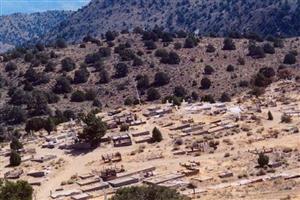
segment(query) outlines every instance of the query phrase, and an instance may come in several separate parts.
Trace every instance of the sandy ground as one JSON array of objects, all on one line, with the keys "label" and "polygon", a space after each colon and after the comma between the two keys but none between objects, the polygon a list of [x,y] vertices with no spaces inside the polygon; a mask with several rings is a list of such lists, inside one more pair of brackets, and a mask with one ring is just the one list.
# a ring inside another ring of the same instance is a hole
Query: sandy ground
[{"label": "sandy ground", "polygon": [[[184,178],[184,180],[190,181],[194,178],[209,177],[213,177],[213,182],[205,183],[201,183],[196,186],[200,189],[228,182],[233,182],[239,180],[237,175],[246,174],[248,178],[256,177],[257,155],[249,152],[254,150],[261,151],[272,148],[276,152],[280,152],[287,164],[281,167],[275,169],[275,173],[288,172],[296,172],[300,173],[300,133],[292,134],[281,131],[288,126],[294,126],[299,127],[300,121],[300,117],[294,117],[290,124],[281,123],[282,110],[289,106],[279,102],[276,107],[262,107],[261,113],[255,113],[257,120],[244,120],[238,122],[240,126],[239,131],[235,132],[231,130],[226,132],[235,134],[224,134],[220,137],[216,137],[212,140],[216,140],[220,143],[215,151],[211,152],[203,152],[198,155],[173,155],[173,150],[175,147],[182,150],[186,149],[188,143],[203,139],[203,136],[189,136],[182,139],[184,143],[180,146],[174,145],[174,140],[181,131],[172,131],[167,128],[163,128],[163,124],[172,122],[178,125],[184,120],[193,119],[194,123],[203,122],[207,124],[217,119],[224,121],[228,118],[225,114],[213,115],[207,115],[202,113],[192,114],[187,113],[183,106],[178,110],[174,109],[172,114],[168,114],[161,118],[152,118],[148,119],[142,116],[142,114],[148,106],[144,106],[136,110],[142,110],[137,112],[138,118],[147,121],[145,125],[135,127],[130,130],[131,132],[147,130],[151,131],[154,127],[158,127],[161,131],[163,135],[163,141],[157,144],[133,144],[132,146],[115,148],[110,144],[102,146],[88,153],[75,154],[71,154],[57,148],[51,149],[43,149],[36,143],[26,146],[26,148],[34,147],[39,155],[44,155],[53,154],[57,156],[56,161],[60,159],[64,161],[62,165],[56,168],[52,167],[46,181],[39,187],[35,187],[35,199],[40,200],[48,200],[51,192],[60,187],[67,188],[80,188],[75,184],[61,186],[61,183],[70,180],[71,176],[89,173],[95,170],[99,171],[107,167],[114,165],[104,164],[101,160],[102,155],[111,153],[122,152],[122,162],[115,165],[119,168],[122,164],[127,172],[151,166],[156,166],[155,174],[160,175],[181,171],[183,168],[179,163],[185,163],[189,161],[196,161],[200,163],[198,175]],[[216,190],[209,190],[205,193],[197,194],[193,197],[196,199],[235,199],[258,200],[277,200],[300,199],[300,180],[296,179],[292,180],[275,179],[259,183]],[[24,163],[21,167],[25,170],[28,168],[39,168],[52,165],[51,161],[41,164],[31,163]],[[220,179],[217,174],[229,170],[234,173],[234,177],[226,179]],[[245,107],[253,105],[252,99],[246,99],[241,105]],[[273,122],[266,119],[268,110],[272,112],[274,118]],[[1,168],[3,172],[9,170],[3,166],[8,160],[1,158]],[[290,98],[295,103],[300,102],[291,93],[285,97]],[[291,148],[292,152],[285,154],[282,153],[284,148]],[[270,159],[273,160],[277,158],[275,153],[270,153]],[[152,160],[152,157],[161,154],[162,158]],[[277,137],[271,137],[272,133],[278,131]],[[264,97],[266,102],[269,93],[266,93]],[[248,130],[242,130],[245,125],[248,125]],[[105,197],[96,197],[97,200],[103,199]],[[236,105],[235,101],[227,105]],[[275,97],[281,95],[274,93]],[[228,157],[224,156],[228,152]],[[227,141],[231,141],[230,145]]]}]

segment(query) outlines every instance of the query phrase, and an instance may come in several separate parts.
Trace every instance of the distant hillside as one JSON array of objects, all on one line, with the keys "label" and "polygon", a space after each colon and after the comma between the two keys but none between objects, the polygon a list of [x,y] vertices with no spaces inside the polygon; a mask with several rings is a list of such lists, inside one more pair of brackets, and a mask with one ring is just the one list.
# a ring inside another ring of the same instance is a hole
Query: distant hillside
[{"label": "distant hillside", "polygon": [[252,0],[209,0],[205,1],[193,0],[92,0],[88,5],[75,12],[51,11],[43,13],[25,14],[17,14],[0,17],[0,42],[6,46],[0,45],[0,51],[4,51],[13,45],[19,45],[30,41],[34,43],[39,40],[43,42],[54,41],[57,37],[61,37],[70,42],[80,42],[82,38],[88,34],[99,37],[109,30],[120,31],[126,29],[131,30],[138,26],[144,28],[152,28],[156,25],[164,27],[169,31],[182,29],[190,32],[196,31],[204,35],[214,35],[223,36],[233,31],[244,32],[255,32],[263,36],[272,35],[280,35],[285,37],[300,36],[300,0],[266,0],[262,1]]},{"label": "distant hillside", "polygon": [[19,14],[21,13],[5,16],[0,16],[0,53],[16,45],[24,44],[23,43],[29,41],[34,41],[41,37],[41,36],[45,34],[55,27],[63,21],[69,16],[70,16],[71,12],[63,11],[50,11],[46,12],[37,13],[29,14]]},{"label": "distant hillside", "polygon": [[47,34],[47,39],[56,38],[57,34],[71,42],[75,42],[81,40],[85,35],[90,34],[95,36],[99,36],[109,30],[116,30],[131,29],[137,26],[146,27],[162,26],[172,30],[184,29],[190,31],[198,30],[202,34],[224,35],[234,30],[241,32],[256,32],[264,36],[269,35],[296,36],[300,36],[300,1],[294,0],[266,0],[262,1],[252,0],[209,0],[205,1],[193,0],[92,0],[89,5],[79,10],[72,15],[64,22],[57,27],[49,34]]}]

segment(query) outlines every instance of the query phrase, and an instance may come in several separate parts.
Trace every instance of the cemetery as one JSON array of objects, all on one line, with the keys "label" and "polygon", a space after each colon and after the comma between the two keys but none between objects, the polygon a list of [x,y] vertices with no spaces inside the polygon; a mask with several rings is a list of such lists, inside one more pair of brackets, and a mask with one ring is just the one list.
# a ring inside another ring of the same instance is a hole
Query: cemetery
[{"label": "cemetery", "polygon": [[[263,195],[256,198],[264,197],[264,187],[271,191],[277,191],[281,188],[280,196],[285,196],[284,188],[289,188],[290,195],[299,195],[300,187],[300,141],[299,128],[300,120],[298,103],[300,99],[298,95],[299,87],[295,87],[293,82],[280,82],[270,87],[260,98],[246,98],[246,94],[231,102],[211,104],[207,103],[193,103],[183,102],[181,106],[173,106],[169,103],[156,105],[139,105],[133,108],[120,108],[113,111],[104,111],[96,115],[108,124],[106,133],[98,147],[93,149],[88,143],[78,143],[77,135],[84,129],[84,122],[76,120],[60,124],[49,136],[42,131],[32,135],[33,140],[23,140],[24,148],[19,150],[21,157],[21,164],[16,167],[8,166],[10,153],[9,146],[1,148],[0,160],[2,166],[1,177],[11,180],[26,180],[34,187],[37,199],[71,199],[76,200],[95,199],[106,199],[116,192],[118,188],[136,185],[155,185],[175,189],[182,194],[193,199],[222,199],[229,191],[240,198],[246,195]],[[161,134],[157,139],[154,129],[158,129]],[[290,121],[282,121],[283,116],[289,116]],[[276,104],[270,104],[270,99],[276,100]],[[282,89],[290,91],[283,95]],[[272,120],[268,117],[268,113],[272,113]],[[121,129],[126,123],[126,130]]]}]

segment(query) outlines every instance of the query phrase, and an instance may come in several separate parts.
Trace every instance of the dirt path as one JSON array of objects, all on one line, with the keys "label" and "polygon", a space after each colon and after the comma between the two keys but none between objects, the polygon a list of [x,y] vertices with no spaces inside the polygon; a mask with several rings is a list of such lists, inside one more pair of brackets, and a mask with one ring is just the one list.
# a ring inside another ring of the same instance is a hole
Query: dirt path
[{"label": "dirt path", "polygon": [[89,170],[87,163],[91,162],[91,161],[95,160],[95,154],[96,153],[92,152],[84,155],[79,155],[75,157],[70,157],[67,155],[62,154],[58,156],[66,161],[66,165],[61,169],[59,169],[58,173],[57,171],[53,177],[50,173],[50,175],[49,180],[45,183],[43,183],[41,187],[37,189],[36,193],[37,195],[37,199],[40,200],[49,199],[50,192],[52,189],[52,191],[59,187],[61,183],[61,182],[69,180],[71,176],[81,172],[84,172]]}]

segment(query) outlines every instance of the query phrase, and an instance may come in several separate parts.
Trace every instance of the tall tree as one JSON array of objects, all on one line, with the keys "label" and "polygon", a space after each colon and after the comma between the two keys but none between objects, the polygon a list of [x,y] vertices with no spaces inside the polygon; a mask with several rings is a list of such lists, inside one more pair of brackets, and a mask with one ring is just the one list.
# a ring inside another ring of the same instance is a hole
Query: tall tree
[{"label": "tall tree", "polygon": [[23,148],[23,146],[21,142],[20,142],[18,138],[14,137],[13,136],[11,143],[10,142],[10,147],[12,150],[16,150],[16,151]]},{"label": "tall tree", "polygon": [[0,183],[0,200],[31,200],[33,199],[32,194],[33,196],[33,189],[31,185],[28,182],[20,180],[16,182],[5,181]]},{"label": "tall tree", "polygon": [[105,122],[104,122],[93,113],[89,113],[88,115],[83,117],[83,121],[84,121],[86,125],[85,125],[83,130],[79,135],[78,137],[83,140],[91,144],[91,146],[97,146],[100,142],[102,137],[106,134],[107,126]]}]

